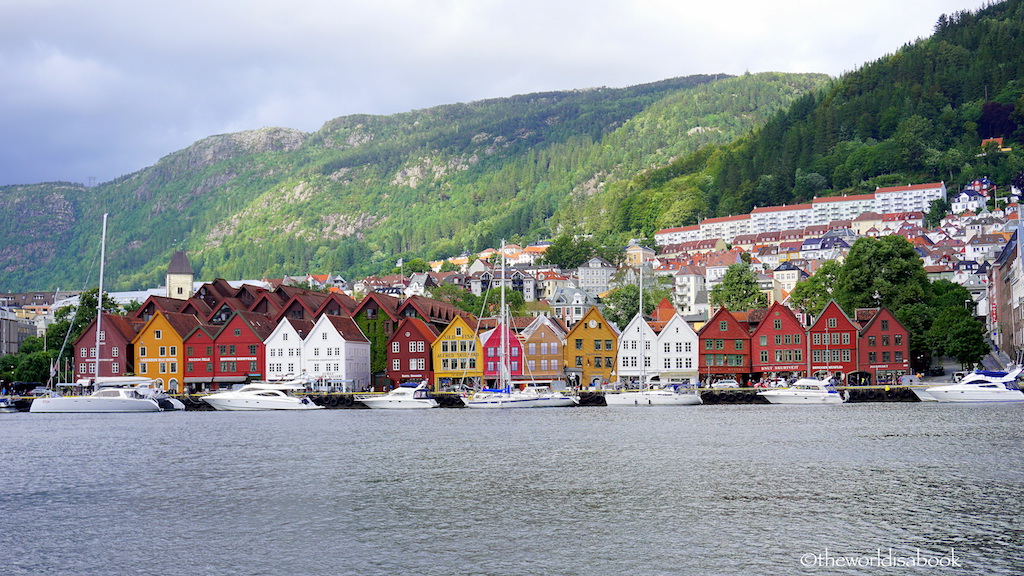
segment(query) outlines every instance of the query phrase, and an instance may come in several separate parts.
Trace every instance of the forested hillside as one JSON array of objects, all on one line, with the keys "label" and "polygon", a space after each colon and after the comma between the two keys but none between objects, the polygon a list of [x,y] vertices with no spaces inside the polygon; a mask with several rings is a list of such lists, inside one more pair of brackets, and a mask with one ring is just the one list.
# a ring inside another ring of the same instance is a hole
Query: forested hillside
[{"label": "forested hillside", "polygon": [[333,272],[355,277],[391,268],[398,257],[440,258],[496,245],[501,238],[524,243],[553,235],[559,223],[551,216],[575,198],[600,197],[605,185],[691,154],[703,146],[731,142],[828,80],[823,74],[771,74],[694,76],[621,89],[604,88],[535,94],[443,106],[388,116],[348,116],[329,121],[313,135],[277,127],[207,138],[140,171],[91,188],[65,183],[0,188],[0,291],[83,287],[96,282],[89,273],[98,251],[100,214],[109,212],[107,286],[113,290],[159,285],[173,249],[187,249],[199,278],[261,278],[293,274]]},{"label": "forested hillside", "polygon": [[[584,207],[575,206],[557,214],[561,222],[583,222],[582,227],[600,235],[648,234],[662,227],[695,224],[700,218],[745,213],[754,207],[807,201],[816,196],[870,192],[876,187],[943,180],[953,192],[974,178],[986,175],[1005,186],[1024,166],[1024,1],[1011,0],[971,13],[938,16],[934,34],[834,81],[826,90],[806,94],[754,132],[729,144],[706,147],[656,170],[645,172],[588,200]],[[981,148],[982,139],[1001,137],[1012,152]]]}]

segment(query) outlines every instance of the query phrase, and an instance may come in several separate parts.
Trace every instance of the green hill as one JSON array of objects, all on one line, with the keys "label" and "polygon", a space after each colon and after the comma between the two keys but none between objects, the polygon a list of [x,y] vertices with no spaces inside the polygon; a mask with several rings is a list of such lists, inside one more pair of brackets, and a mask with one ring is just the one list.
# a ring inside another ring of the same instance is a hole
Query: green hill
[{"label": "green hill", "polygon": [[94,187],[63,183],[0,187],[0,291],[81,287],[94,282],[101,213],[110,212],[106,281],[110,289],[132,289],[160,284],[172,250],[186,248],[199,278],[272,278],[290,274],[334,272],[354,277],[392,268],[398,257],[440,258],[496,245],[501,238],[523,243],[552,235],[576,206],[590,205],[588,199],[602,198],[608,185],[689,155],[702,147],[730,143],[829,80],[822,74],[764,74],[739,76],[694,76],[620,89],[605,88],[532,94],[438,107],[389,116],[347,116],[329,121],[312,135],[284,128],[268,128],[207,138],[160,160],[153,166]]},{"label": "green hill", "polygon": [[[748,213],[753,207],[808,201],[817,196],[874,191],[875,187],[943,180],[952,191],[975,178],[988,175],[1003,186],[1024,169],[1021,146],[1024,141],[1024,1],[1010,0],[978,11],[939,16],[933,36],[908,45],[833,82],[826,89],[804,95],[752,133],[725,145],[712,145],[615,186],[556,216],[563,222],[578,222],[597,235],[648,234],[662,227],[694,224],[703,217]],[[982,139],[1001,137],[1012,152],[982,151]]]}]

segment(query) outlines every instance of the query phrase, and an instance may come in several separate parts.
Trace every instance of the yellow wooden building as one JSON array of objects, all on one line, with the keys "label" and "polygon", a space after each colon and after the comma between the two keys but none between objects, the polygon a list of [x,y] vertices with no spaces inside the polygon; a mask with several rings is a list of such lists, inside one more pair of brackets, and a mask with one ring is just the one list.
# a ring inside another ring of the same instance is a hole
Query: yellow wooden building
[{"label": "yellow wooden building", "polygon": [[135,353],[135,367],[137,375],[154,379],[162,389],[172,392],[183,392],[182,385],[184,374],[184,340],[201,322],[193,315],[156,311],[132,342]]},{"label": "yellow wooden building", "polygon": [[478,386],[483,377],[482,354],[475,331],[462,316],[456,316],[432,344],[432,355],[435,390],[448,389],[462,385],[471,386]]},{"label": "yellow wooden building", "polygon": [[617,378],[615,369],[617,358],[618,340],[619,334],[617,329],[605,320],[596,307],[591,307],[580,322],[576,323],[567,335],[563,351],[565,369],[570,385],[585,387],[603,387],[609,382],[614,382]]}]

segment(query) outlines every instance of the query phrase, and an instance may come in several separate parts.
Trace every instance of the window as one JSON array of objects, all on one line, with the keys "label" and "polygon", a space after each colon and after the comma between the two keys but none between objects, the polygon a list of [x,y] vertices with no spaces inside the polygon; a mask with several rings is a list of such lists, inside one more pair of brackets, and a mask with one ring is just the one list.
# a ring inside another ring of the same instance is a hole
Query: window
[{"label": "window", "polygon": [[726,321],[720,321],[719,324],[719,330],[724,332],[728,330],[728,322]]},{"label": "window", "polygon": [[[415,343],[414,341],[409,341],[408,344],[408,352],[413,354],[416,350]],[[393,351],[397,352],[401,349],[399,345],[399,349]]]},{"label": "window", "polygon": [[868,346],[871,347],[875,347],[876,345],[876,337],[874,336],[868,336]]},{"label": "window", "polygon": [[519,357],[519,353],[520,349],[517,347],[512,347],[510,351],[512,357]]},{"label": "window", "polygon": [[842,333],[842,344],[847,345],[851,344],[850,343],[851,338],[850,337],[850,333]]},{"label": "window", "polygon": [[219,354],[224,355],[227,353],[227,349],[226,345],[220,345],[219,347],[218,345],[219,353]]},{"label": "window", "polygon": [[326,340],[328,339],[328,335],[327,332],[323,332],[321,336],[322,340]]},{"label": "window", "polygon": [[166,356],[166,350],[167,350],[165,346],[160,346],[159,349],[159,356],[162,357]]},{"label": "window", "polygon": [[101,342],[105,342],[105,331],[101,330],[99,333],[99,341]]},{"label": "window", "polygon": [[903,338],[901,334],[897,334],[893,336],[895,346],[901,346]]},{"label": "window", "polygon": [[194,354],[194,350],[193,346],[187,346],[186,349],[186,354],[189,356],[193,356]]},{"label": "window", "polygon": [[612,340],[606,338],[605,343],[605,350],[613,350],[613,344]]},{"label": "window", "polygon": [[157,339],[162,339],[162,330],[158,329],[154,331],[154,338]]},{"label": "window", "polygon": [[186,363],[186,372],[189,373],[193,373],[194,371],[194,363],[188,362],[190,363]]},{"label": "window", "polygon": [[813,345],[820,345],[821,343],[821,334],[819,333],[814,333],[812,336],[812,341]]},{"label": "window", "polygon": [[782,328],[782,324],[781,319],[774,319],[773,324],[774,329],[777,330],[781,330]]},{"label": "window", "polygon": [[767,363],[769,360],[769,354],[767,350],[761,350],[760,353],[760,361],[763,363]]},{"label": "window", "polygon": [[115,346],[111,348],[111,356],[115,358],[119,357],[119,347]]},{"label": "window", "polygon": [[766,335],[763,335],[759,337],[759,342],[761,346],[766,346],[768,342],[767,337]]},{"label": "window", "polygon": [[456,327],[455,331],[455,335],[458,336],[462,336],[462,327]]},{"label": "window", "polygon": [[724,350],[724,342],[726,342],[722,339],[716,339],[715,342],[715,349],[718,350]]},{"label": "window", "polygon": [[165,362],[160,362],[159,365],[159,373],[163,374],[166,373],[167,367],[167,363]]},{"label": "window", "polygon": [[690,342],[686,342],[684,347],[686,353],[692,352],[692,343]]},{"label": "window", "polygon": [[837,326],[837,319],[835,318],[830,318],[827,320],[827,324],[828,328],[836,328]]},{"label": "window", "polygon": [[888,351],[883,351],[882,354],[882,361],[883,363],[887,363],[891,361],[891,353]]},{"label": "window", "polygon": [[799,334],[794,334],[793,337],[793,344],[797,345],[801,344],[801,335]]},{"label": "window", "polygon": [[[289,334],[285,333],[283,334],[282,335],[282,340],[287,341],[288,339],[288,335]],[[324,333],[324,337],[326,338],[326,333]]]},{"label": "window", "polygon": [[578,367],[582,367],[583,365],[582,360],[582,356],[576,356],[575,359],[575,366]]},{"label": "window", "polygon": [[258,346],[254,344],[248,346],[248,351],[250,355],[254,355],[258,353],[257,352]]},{"label": "window", "polygon": [[249,371],[253,373],[255,373],[258,369],[257,362],[255,361],[250,361],[249,367]]},{"label": "window", "polygon": [[236,355],[236,346],[234,345],[229,345],[229,354],[232,355]]},{"label": "window", "polygon": [[551,343],[550,346],[550,354],[555,355],[559,354],[559,347],[558,343]]},{"label": "window", "polygon": [[400,359],[397,359],[397,358],[392,360],[392,370],[395,371],[399,371],[401,368],[401,363]]},{"label": "window", "polygon": [[602,341],[600,340],[594,340],[594,350],[599,352],[602,348]]},{"label": "window", "polygon": [[889,329],[889,325],[888,320],[881,320],[881,330],[884,331],[888,331]]},{"label": "window", "polygon": [[581,339],[575,339],[575,349],[578,350],[582,350],[583,348],[583,340]]},{"label": "window", "polygon": [[[610,368],[613,367],[613,359],[610,357],[605,357],[605,365]],[[650,364],[650,360],[648,357],[646,364],[649,366]]]},{"label": "window", "polygon": [[142,374],[146,374],[148,370],[148,368],[147,364],[143,363],[141,363],[140,366],[140,371]]},{"label": "window", "polygon": [[744,341],[742,340],[738,339],[734,341],[734,350],[739,351],[744,349]]},{"label": "window", "polygon": [[903,355],[902,351],[898,351],[894,352],[894,360],[897,362],[902,362],[903,360]]},{"label": "window", "polygon": [[775,345],[781,345],[782,343],[782,335],[778,334],[776,334],[774,338],[774,341]]},{"label": "window", "polygon": [[599,357],[595,357],[594,362],[594,367],[597,368],[601,368],[602,366],[602,357],[597,356]]},{"label": "window", "polygon": [[890,336],[888,335],[882,335],[881,340],[882,347],[883,346],[890,346]]},{"label": "window", "polygon": [[235,328],[233,332],[234,336],[236,337],[240,337],[241,335],[241,331],[239,328]]},{"label": "window", "polygon": [[422,353],[425,349],[425,346],[424,341],[417,341],[416,352]]},{"label": "window", "polygon": [[119,364],[120,363],[114,362],[112,363],[111,364],[111,369],[112,373],[116,375],[120,373],[120,369]]},{"label": "window", "polygon": [[395,340],[392,344],[392,353],[399,353],[400,351],[400,342],[396,341]]},{"label": "window", "polygon": [[177,354],[177,350],[176,346],[170,346],[169,349],[169,356],[176,356]]},{"label": "window", "polygon": [[663,352],[666,353],[670,353],[671,351],[671,343],[667,342],[666,341],[663,345]]}]

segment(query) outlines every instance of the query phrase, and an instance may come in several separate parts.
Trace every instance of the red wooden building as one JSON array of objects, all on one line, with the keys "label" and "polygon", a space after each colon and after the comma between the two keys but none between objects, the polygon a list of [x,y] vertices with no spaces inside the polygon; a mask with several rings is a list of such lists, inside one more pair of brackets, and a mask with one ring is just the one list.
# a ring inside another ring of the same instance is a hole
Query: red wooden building
[{"label": "red wooden building", "polygon": [[406,382],[419,382],[425,380],[429,383],[433,383],[432,345],[440,333],[431,325],[418,318],[405,317],[400,322],[391,338],[387,341],[388,359],[387,377],[396,385]]},{"label": "red wooden building", "polygon": [[778,302],[771,305],[751,336],[751,371],[755,378],[762,378],[800,376],[806,375],[807,365],[806,351],[807,347],[807,338],[804,326],[790,309]]},{"label": "red wooden building", "polygon": [[720,308],[698,333],[699,361],[699,370],[702,380],[713,383],[716,379],[733,378],[743,385],[748,381],[751,368],[751,341],[748,323],[739,320],[725,308]]},{"label": "red wooden building", "polygon": [[[858,380],[865,383],[898,383],[899,377],[910,372],[909,343],[909,333],[887,308],[865,310],[857,310],[858,319],[862,319],[862,328],[860,332],[860,345],[859,356],[860,372]],[[871,315],[867,320],[862,318],[866,315]],[[866,375],[870,380],[864,381]]]},{"label": "red wooden building", "polygon": [[810,358],[810,376],[825,377],[838,376],[842,381],[849,374],[858,370],[858,337],[860,329],[833,300],[827,305],[808,330]]}]

